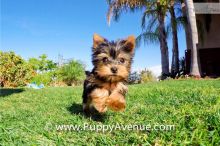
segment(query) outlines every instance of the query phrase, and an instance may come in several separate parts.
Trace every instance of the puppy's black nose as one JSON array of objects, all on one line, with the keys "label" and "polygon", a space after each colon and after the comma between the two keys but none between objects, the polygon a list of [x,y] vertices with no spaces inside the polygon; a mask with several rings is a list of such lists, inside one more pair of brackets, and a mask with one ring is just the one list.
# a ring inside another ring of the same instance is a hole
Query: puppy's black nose
[{"label": "puppy's black nose", "polygon": [[111,72],[113,73],[117,73],[117,68],[115,67],[111,67]]}]

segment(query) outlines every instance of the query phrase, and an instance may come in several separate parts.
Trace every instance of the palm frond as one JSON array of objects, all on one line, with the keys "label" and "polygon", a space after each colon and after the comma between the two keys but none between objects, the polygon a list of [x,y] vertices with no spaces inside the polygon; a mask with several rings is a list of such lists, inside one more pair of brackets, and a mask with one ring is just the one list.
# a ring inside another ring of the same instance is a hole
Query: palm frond
[{"label": "palm frond", "polygon": [[157,16],[152,16],[148,21],[148,26],[147,24],[146,30],[149,31],[154,32],[157,27],[159,27],[158,19]]},{"label": "palm frond", "polygon": [[112,15],[113,11],[112,13],[113,9],[113,5],[109,5],[109,8],[107,12],[107,22],[109,26],[111,21]]},{"label": "palm frond", "polygon": [[146,10],[143,15],[142,18],[142,22],[141,20],[142,24],[141,25],[142,29],[144,29],[146,25],[146,17],[150,22],[147,23],[150,25],[154,25],[156,21],[157,17],[157,10],[153,9],[154,10]]},{"label": "palm frond", "polygon": [[138,49],[143,41],[144,45],[147,44],[151,43],[158,44],[159,42],[159,38],[158,40],[159,36],[159,32],[157,31],[153,32],[145,32],[140,34],[136,39],[136,46]]},{"label": "palm frond", "polygon": [[146,0],[107,0],[107,2],[109,6],[109,8],[107,14],[107,20],[108,24],[110,24],[111,18],[112,18],[117,21],[119,20],[120,15],[123,11],[128,12],[126,11],[135,12],[135,10],[139,10],[143,8],[143,6],[144,8],[147,2]]},{"label": "palm frond", "polygon": [[185,16],[181,16],[176,18],[177,29],[179,30],[186,27],[186,26],[188,22],[187,21],[187,17]]},{"label": "palm frond", "polygon": [[171,25],[167,25],[166,28],[165,32],[166,30],[166,37],[167,39],[170,38],[170,37],[172,33],[172,26]]}]

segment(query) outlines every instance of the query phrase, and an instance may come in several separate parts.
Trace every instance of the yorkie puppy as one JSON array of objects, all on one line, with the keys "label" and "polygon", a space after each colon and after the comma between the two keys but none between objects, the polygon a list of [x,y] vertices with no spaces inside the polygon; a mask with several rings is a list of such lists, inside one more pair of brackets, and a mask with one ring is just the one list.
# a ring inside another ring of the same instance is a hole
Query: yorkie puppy
[{"label": "yorkie puppy", "polygon": [[90,72],[86,72],[87,76],[86,80],[84,82],[84,89],[82,97],[83,97],[83,111],[87,113],[94,107],[99,113],[104,113],[109,108],[115,111],[121,111],[125,109],[125,105],[126,103],[125,99],[125,95],[128,89],[126,85],[127,79],[130,72],[131,65],[133,56],[134,56],[135,40],[135,36],[130,36],[126,39],[120,40],[114,42],[110,42],[107,40],[96,34],[95,33],[93,37],[92,58],[92,62],[94,66],[93,70]]}]

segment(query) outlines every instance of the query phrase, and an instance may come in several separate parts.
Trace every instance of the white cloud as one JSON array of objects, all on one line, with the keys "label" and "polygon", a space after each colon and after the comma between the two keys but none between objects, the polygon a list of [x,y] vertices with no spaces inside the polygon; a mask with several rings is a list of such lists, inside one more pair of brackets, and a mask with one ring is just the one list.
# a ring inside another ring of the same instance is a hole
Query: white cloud
[{"label": "white cloud", "polygon": [[157,65],[155,66],[149,67],[148,69],[152,71],[157,77],[161,75],[162,70],[161,69],[161,65]]}]

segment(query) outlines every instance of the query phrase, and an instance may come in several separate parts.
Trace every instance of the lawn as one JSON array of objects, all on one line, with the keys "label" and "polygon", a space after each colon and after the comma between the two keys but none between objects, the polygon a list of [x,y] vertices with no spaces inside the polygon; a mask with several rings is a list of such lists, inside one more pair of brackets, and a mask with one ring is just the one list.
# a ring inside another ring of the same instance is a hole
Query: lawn
[{"label": "lawn", "polygon": [[[133,144],[154,145],[220,145],[220,80],[188,80],[166,81],[153,83],[134,85],[129,86],[129,92],[127,96],[127,106],[125,112],[116,113],[109,110],[104,116],[96,115],[92,117],[83,116],[81,103],[82,87],[49,87],[39,90],[23,88],[9,89],[0,89],[0,145],[86,145],[90,144],[97,145],[129,145]],[[105,131],[100,130],[86,129],[78,131],[72,127],[72,129],[68,128],[58,129],[64,125],[77,125],[81,128],[86,125],[91,127],[111,126],[121,126],[111,131],[109,129]],[[150,125],[151,129],[144,130],[138,129],[142,125]],[[135,125],[137,129],[122,129],[128,126],[132,126]],[[167,125],[175,125],[170,129],[163,130],[170,127]]]}]

